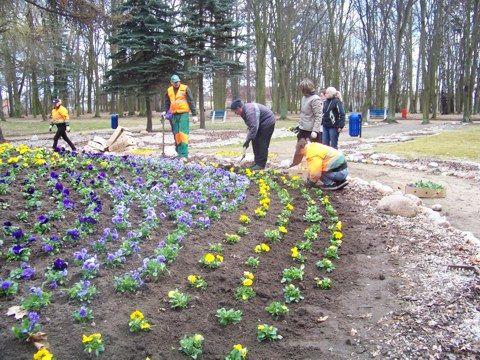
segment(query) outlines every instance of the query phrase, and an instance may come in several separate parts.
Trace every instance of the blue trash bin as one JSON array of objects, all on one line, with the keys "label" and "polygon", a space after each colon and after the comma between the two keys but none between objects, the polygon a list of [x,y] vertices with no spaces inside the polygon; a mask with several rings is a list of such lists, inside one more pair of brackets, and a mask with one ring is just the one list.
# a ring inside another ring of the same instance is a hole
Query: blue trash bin
[{"label": "blue trash bin", "polygon": [[118,114],[112,114],[111,117],[111,127],[112,129],[116,129],[118,126],[118,118],[119,118]]},{"label": "blue trash bin", "polygon": [[361,137],[362,118],[361,114],[357,113],[351,113],[349,116],[349,135],[352,137]]}]

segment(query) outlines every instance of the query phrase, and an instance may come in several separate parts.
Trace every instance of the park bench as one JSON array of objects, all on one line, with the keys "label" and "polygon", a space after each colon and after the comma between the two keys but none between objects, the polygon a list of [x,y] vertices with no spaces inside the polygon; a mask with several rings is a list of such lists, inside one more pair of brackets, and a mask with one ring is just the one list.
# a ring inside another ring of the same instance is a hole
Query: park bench
[{"label": "park bench", "polygon": [[227,111],[225,110],[212,110],[211,113],[211,120],[213,124],[216,118],[217,119],[222,119],[222,122],[225,122],[226,120]]},{"label": "park bench", "polygon": [[388,110],[383,108],[371,108],[373,109],[369,109],[368,112],[367,120],[369,120],[373,118],[381,119],[385,120],[387,117]]}]

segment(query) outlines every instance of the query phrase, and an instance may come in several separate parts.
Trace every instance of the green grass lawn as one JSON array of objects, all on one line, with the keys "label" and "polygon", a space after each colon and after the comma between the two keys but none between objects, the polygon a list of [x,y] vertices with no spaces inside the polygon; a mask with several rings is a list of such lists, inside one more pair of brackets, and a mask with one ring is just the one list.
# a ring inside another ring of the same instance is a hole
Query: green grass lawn
[{"label": "green grass lawn", "polygon": [[380,152],[394,153],[408,157],[429,157],[452,158],[460,158],[478,161],[480,160],[480,125],[470,125],[457,130],[442,132],[438,134],[429,136],[421,137],[411,141],[392,144],[381,144],[376,146],[375,151]]},{"label": "green grass lawn", "polygon": [[[48,134],[49,125],[49,121],[43,122],[39,116],[37,119],[29,118],[7,118],[7,122],[0,122],[0,126],[3,132],[4,137],[30,136],[36,134]],[[105,114],[100,118],[83,118],[77,119],[73,118],[70,123],[73,132],[86,132],[105,129],[110,129],[110,116]],[[246,130],[246,126],[241,118],[236,116],[230,116],[225,123],[219,122],[212,123],[208,118],[206,122],[206,130]],[[146,118],[133,116],[131,117],[119,118],[119,125],[134,130],[144,130],[146,127]],[[283,127],[287,128],[292,126],[296,126],[298,121],[293,119],[277,120],[277,127]],[[161,131],[161,122],[158,114],[154,114],[153,121],[153,125],[154,131]],[[191,125],[191,130],[199,129],[199,123]]]}]

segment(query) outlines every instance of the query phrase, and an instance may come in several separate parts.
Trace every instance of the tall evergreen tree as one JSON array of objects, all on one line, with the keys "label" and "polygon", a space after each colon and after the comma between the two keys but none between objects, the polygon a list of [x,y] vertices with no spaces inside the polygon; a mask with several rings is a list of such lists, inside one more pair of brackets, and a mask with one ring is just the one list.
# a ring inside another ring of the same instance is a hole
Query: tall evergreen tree
[{"label": "tall evergreen tree", "polygon": [[151,99],[153,94],[158,93],[159,85],[165,82],[169,75],[182,67],[177,40],[179,35],[174,26],[174,19],[175,13],[164,0],[126,0],[115,13],[123,18],[123,22],[119,25],[118,29],[109,39],[110,43],[116,47],[117,52],[112,55],[113,67],[106,75],[107,79],[107,89],[111,91],[133,91],[144,97],[147,116],[147,131],[152,131],[152,112]]},{"label": "tall evergreen tree", "polygon": [[244,38],[237,29],[242,26],[242,22],[236,21],[234,12],[236,2],[232,0],[192,0],[181,2],[182,22],[185,32],[183,37],[184,53],[187,66],[184,71],[188,77],[196,78],[198,83],[198,90],[200,121],[200,128],[205,129],[204,100],[204,77],[210,78],[216,72],[224,72],[230,75],[241,71],[243,67],[237,60],[237,53],[245,50]]}]

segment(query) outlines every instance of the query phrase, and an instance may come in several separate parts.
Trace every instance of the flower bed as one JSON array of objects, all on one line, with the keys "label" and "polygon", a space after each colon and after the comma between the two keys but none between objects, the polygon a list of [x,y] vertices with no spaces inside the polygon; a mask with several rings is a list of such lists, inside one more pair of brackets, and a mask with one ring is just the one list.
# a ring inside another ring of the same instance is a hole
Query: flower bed
[{"label": "flower bed", "polygon": [[[302,331],[298,324],[299,308],[318,302],[335,284],[335,269],[342,242],[342,225],[329,199],[319,191],[304,190],[301,179],[284,177],[275,172],[235,173],[235,169],[225,170],[214,164],[184,164],[176,160],[80,155],[0,145],[0,190],[3,232],[0,242],[0,304],[3,314],[9,309],[24,319],[4,318],[1,328],[0,351],[13,360],[20,352],[23,358],[32,358],[36,349],[26,341],[38,340],[37,347],[47,343],[43,338],[38,339],[38,332],[44,332],[48,338],[48,350],[59,358],[84,358],[84,351],[108,358],[186,358],[195,354],[206,359],[223,358],[232,353],[245,354],[250,358],[293,358],[282,342],[302,339]],[[15,339],[11,327],[16,327],[19,339]]]}]

